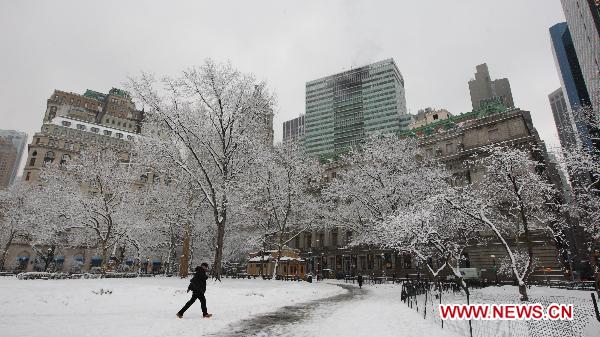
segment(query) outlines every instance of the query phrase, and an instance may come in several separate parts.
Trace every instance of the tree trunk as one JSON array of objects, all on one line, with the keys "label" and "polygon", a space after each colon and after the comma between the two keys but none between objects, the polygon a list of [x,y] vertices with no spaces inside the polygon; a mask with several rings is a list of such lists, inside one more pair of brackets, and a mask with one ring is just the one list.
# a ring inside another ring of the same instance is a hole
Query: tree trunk
[{"label": "tree trunk", "polygon": [[215,256],[212,275],[214,279],[221,280],[221,268],[223,256],[224,237],[225,233],[225,216],[223,216],[220,223],[217,223],[217,246],[215,252]]},{"label": "tree trunk", "polygon": [[527,287],[525,283],[521,283],[518,288],[521,296],[521,301],[527,301],[529,300],[527,292]]},{"label": "tree trunk", "polygon": [[181,258],[179,274],[181,278],[187,278],[188,274],[189,267],[190,249],[190,238],[189,223],[186,223],[184,231],[183,250]]},{"label": "tree trunk", "polygon": [[7,241],[3,248],[2,255],[0,259],[0,271],[2,271],[4,270],[6,257],[11,244],[15,236],[13,231],[11,231]]}]

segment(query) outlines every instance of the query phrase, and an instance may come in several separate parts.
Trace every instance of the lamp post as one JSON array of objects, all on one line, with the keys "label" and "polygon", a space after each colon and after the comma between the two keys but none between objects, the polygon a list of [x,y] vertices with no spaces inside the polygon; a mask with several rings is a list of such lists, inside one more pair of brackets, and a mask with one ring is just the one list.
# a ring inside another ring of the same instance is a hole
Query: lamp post
[{"label": "lamp post", "polygon": [[493,264],[492,268],[495,274],[495,280],[497,286],[498,284],[498,279],[496,263],[496,256],[494,255],[490,255],[490,256],[493,260]]}]

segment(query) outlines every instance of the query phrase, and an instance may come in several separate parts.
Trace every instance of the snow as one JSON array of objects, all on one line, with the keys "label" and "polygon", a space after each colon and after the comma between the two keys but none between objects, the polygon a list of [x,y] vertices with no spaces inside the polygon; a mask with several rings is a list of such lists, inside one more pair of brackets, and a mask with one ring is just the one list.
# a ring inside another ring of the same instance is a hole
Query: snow
[{"label": "snow", "polygon": [[369,336],[386,337],[437,336],[441,337],[460,336],[448,330],[442,330],[439,326],[428,320],[423,319],[422,315],[407,307],[400,299],[401,286],[384,283],[383,285],[363,285],[364,294],[360,294],[354,299],[348,302],[340,302],[319,306],[310,316],[309,320],[282,327],[257,336],[288,336],[292,337],[319,336]]},{"label": "snow", "polygon": [[345,291],[334,285],[319,283],[224,279],[222,283],[209,280],[206,295],[209,312],[214,314],[213,319],[203,319],[199,301],[192,306],[181,320],[174,315],[189,299],[191,294],[186,293],[189,280],[174,278],[157,277],[134,279],[51,280],[23,280],[0,278],[0,336],[13,337],[115,336],[139,337],[160,336],[205,336],[223,329],[229,324],[256,314],[271,311],[283,306],[342,293]]}]

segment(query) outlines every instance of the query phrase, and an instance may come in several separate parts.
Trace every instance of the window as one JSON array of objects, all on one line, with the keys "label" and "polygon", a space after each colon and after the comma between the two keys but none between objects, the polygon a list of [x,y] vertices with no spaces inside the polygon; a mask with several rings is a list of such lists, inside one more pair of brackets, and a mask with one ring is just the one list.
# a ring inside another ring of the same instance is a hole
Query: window
[{"label": "window", "polygon": [[148,178],[146,174],[140,176],[140,181],[145,183],[146,182],[148,181]]},{"label": "window", "polygon": [[406,269],[411,269],[412,267],[412,263],[411,256],[409,255],[403,255],[403,268]]},{"label": "window", "polygon": [[492,130],[488,130],[488,139],[490,142],[494,142],[499,140],[499,134],[498,129],[490,129]]},{"label": "window", "polygon": [[116,125],[121,126],[121,122],[120,121],[116,123],[118,124]]},{"label": "window", "polygon": [[332,246],[334,246],[334,247],[338,245],[338,235],[337,231],[333,231],[332,233],[332,237],[331,242],[332,240]]},{"label": "window", "polygon": [[80,130],[86,130],[86,126],[81,124],[77,124],[77,129]]},{"label": "window", "polygon": [[122,139],[124,135],[121,133],[116,133],[116,137],[120,139]]},{"label": "window", "polygon": [[36,144],[39,144],[40,142],[40,138],[36,138]]},{"label": "window", "polygon": [[29,166],[33,166],[35,165],[36,157],[35,159],[34,157],[30,159],[30,161]]},{"label": "window", "polygon": [[44,163],[52,163],[54,161],[55,157],[55,155],[53,151],[47,151],[44,158]]},{"label": "window", "polygon": [[99,131],[99,129],[95,127],[93,127],[89,130],[91,130],[91,132],[98,133]]},{"label": "window", "polygon": [[434,114],[433,116],[433,120],[438,120],[439,118],[438,114]]},{"label": "window", "polygon": [[49,139],[48,144],[48,146],[54,147],[57,146],[56,140],[52,139]]},{"label": "window", "polygon": [[63,165],[69,160],[71,159],[69,154],[63,154],[61,157],[60,165],[62,166]]},{"label": "window", "polygon": [[27,181],[31,180],[30,179],[30,172],[27,172],[25,179]]},{"label": "window", "polygon": [[61,124],[66,127],[69,127],[71,124],[71,122],[66,121],[62,121],[62,122]]},{"label": "window", "polygon": [[127,135],[127,139],[129,140],[133,140],[133,136],[131,135]]},{"label": "window", "polygon": [[450,143],[446,144],[446,154],[451,154],[455,152],[454,148],[454,144]]},{"label": "window", "polygon": [[112,132],[108,130],[104,130],[104,135],[107,136],[111,136]]}]

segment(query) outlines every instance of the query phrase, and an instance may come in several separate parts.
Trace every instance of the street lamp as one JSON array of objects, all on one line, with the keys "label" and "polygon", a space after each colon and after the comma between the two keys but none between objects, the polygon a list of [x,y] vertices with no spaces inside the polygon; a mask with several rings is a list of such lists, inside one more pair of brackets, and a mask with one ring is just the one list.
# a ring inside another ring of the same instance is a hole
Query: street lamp
[{"label": "street lamp", "polygon": [[496,263],[496,256],[494,255],[490,255],[490,256],[493,260],[493,264],[492,268],[495,274],[495,280],[497,286],[498,284],[498,277]]}]

